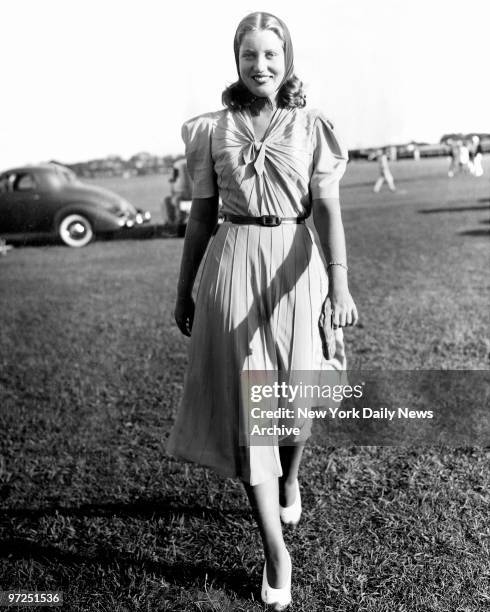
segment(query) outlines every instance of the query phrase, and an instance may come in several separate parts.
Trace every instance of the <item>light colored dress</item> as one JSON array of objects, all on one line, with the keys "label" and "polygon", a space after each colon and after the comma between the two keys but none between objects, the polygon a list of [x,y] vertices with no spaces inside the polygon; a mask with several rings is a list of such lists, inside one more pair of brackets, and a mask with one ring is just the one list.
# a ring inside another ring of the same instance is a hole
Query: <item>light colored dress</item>
[{"label": "light colored dress", "polygon": [[[346,369],[342,329],[336,330],[336,355],[331,361],[324,360],[318,324],[322,304],[328,293],[328,277],[311,232],[305,224],[285,224],[275,227],[235,224],[225,221],[211,240],[205,259],[197,297],[183,397],[167,447],[170,454],[214,469],[225,476],[236,477],[255,485],[282,474],[277,444],[251,446],[241,444],[240,428],[246,420],[248,407],[241,394],[240,380],[245,371],[272,370],[286,376],[292,370]],[[345,170],[348,155],[338,142],[332,126],[318,111],[302,109],[277,109],[261,141],[256,140],[250,113],[224,110],[199,116],[186,122],[182,130],[188,166],[193,182],[193,198],[207,198],[219,193],[223,203],[222,212],[241,215],[309,216],[312,198],[338,197],[340,180]]]}]

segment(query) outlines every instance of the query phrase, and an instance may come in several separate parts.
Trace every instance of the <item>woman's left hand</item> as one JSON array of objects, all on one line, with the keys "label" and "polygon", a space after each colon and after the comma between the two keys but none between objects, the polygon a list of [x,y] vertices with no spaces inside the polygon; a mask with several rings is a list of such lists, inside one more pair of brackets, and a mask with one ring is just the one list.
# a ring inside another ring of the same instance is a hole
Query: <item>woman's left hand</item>
[{"label": "woman's left hand", "polygon": [[358,321],[358,314],[356,306],[352,297],[348,289],[343,289],[338,291],[334,290],[330,296],[332,308],[332,324],[334,328],[338,328],[356,325]]},{"label": "woman's left hand", "polygon": [[174,314],[175,320],[181,332],[185,335],[189,337],[191,336],[193,322],[195,309],[195,305],[192,296],[178,296],[175,307]]}]

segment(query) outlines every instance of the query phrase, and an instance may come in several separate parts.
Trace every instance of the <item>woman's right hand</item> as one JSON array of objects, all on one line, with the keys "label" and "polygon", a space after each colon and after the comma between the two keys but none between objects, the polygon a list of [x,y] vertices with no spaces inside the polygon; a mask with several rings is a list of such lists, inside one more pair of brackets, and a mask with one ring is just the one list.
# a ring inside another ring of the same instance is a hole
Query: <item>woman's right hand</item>
[{"label": "woman's right hand", "polygon": [[175,320],[181,332],[190,338],[194,317],[195,305],[192,296],[178,296],[175,307],[174,314]]}]

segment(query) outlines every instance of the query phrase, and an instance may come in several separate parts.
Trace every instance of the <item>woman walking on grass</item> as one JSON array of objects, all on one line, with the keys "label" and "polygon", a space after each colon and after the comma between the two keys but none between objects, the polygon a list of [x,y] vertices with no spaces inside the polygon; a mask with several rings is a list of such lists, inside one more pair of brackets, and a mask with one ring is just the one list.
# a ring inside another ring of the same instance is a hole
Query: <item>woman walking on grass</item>
[{"label": "woman walking on grass", "polygon": [[[223,92],[224,110],[203,114],[186,122],[182,130],[188,166],[193,180],[193,204],[185,238],[174,318],[183,334],[190,336],[189,361],[182,401],[167,449],[173,455],[214,469],[223,475],[242,479],[256,518],[263,543],[265,559],[262,583],[262,600],[277,610],[285,609],[291,601],[291,560],[283,539],[281,523],[297,524],[302,513],[298,475],[304,440],[299,436],[276,437],[270,444],[244,444],[244,423],[248,423],[248,406],[241,389],[241,380],[259,370],[275,373],[278,380],[286,380],[293,370],[344,370],[346,366],[342,327],[356,324],[357,310],[348,289],[346,251],[339,201],[339,181],[345,170],[347,154],[340,145],[331,123],[317,110],[306,110],[301,81],[294,75],[292,42],[287,28],[281,20],[265,12],[249,14],[239,24],[233,44],[239,79]],[[324,355],[317,321],[330,302],[335,338],[333,349]],[[328,265],[326,270],[309,229],[304,222],[311,212]],[[195,304],[191,296],[197,271],[209,244]],[[218,197],[222,197],[224,222],[217,227]]]}]

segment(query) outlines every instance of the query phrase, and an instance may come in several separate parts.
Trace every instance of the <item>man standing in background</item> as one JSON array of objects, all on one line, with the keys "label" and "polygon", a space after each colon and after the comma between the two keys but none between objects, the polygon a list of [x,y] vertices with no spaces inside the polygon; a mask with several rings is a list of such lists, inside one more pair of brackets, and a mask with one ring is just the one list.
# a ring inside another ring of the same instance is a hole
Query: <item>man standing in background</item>
[{"label": "man standing in background", "polygon": [[396,189],[393,177],[389,168],[387,154],[385,149],[378,149],[376,154],[376,158],[378,163],[379,171],[379,176],[376,181],[373,190],[376,194],[379,192],[384,182],[386,181],[390,190],[393,192],[397,190]]},{"label": "man standing in background", "polygon": [[172,169],[172,175],[169,181],[171,185],[171,194],[165,197],[164,202],[166,213],[166,222],[173,225],[181,220],[177,218],[180,210],[180,200],[192,200],[192,184],[187,169],[185,157],[180,157],[174,161]]}]

